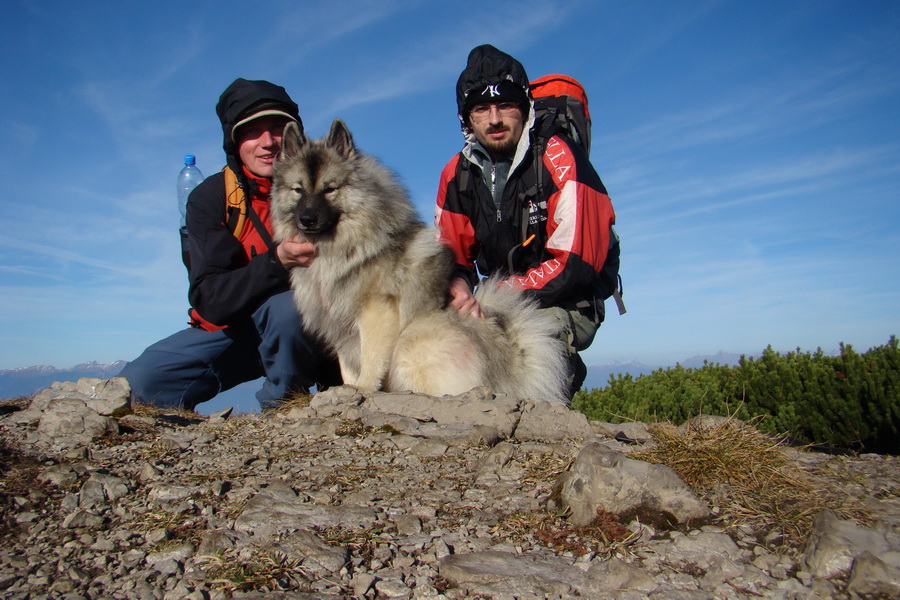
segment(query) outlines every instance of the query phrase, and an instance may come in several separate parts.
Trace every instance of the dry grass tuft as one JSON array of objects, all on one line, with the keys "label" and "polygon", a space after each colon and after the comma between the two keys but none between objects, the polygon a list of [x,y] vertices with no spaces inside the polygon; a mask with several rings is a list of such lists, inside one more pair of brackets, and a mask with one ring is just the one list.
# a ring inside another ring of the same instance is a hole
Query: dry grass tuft
[{"label": "dry grass tuft", "polygon": [[0,415],[20,410],[24,410],[28,408],[33,400],[33,397],[19,397],[1,400],[0,401]]},{"label": "dry grass tuft", "polygon": [[335,435],[343,437],[364,437],[368,434],[372,434],[372,428],[367,427],[358,421],[342,421],[335,431]]},{"label": "dry grass tuft", "polygon": [[300,391],[296,392],[292,392],[282,400],[281,404],[274,410],[280,413],[287,412],[295,408],[305,408],[309,406],[313,397],[314,396],[307,391]]},{"label": "dry grass tuft", "polygon": [[248,556],[236,550],[226,550],[210,557],[205,557],[206,563],[203,568],[212,587],[222,591],[229,595],[235,592],[262,591],[266,592],[283,591],[309,591],[308,584],[311,578],[301,566],[302,560],[289,558],[280,552],[268,552],[255,548]]},{"label": "dry grass tuft", "polygon": [[155,418],[166,417],[175,417],[186,421],[193,422],[205,420],[207,418],[194,411],[175,408],[163,408],[139,402],[132,402],[131,408],[134,415],[141,416],[147,416]]},{"label": "dry grass tuft", "polygon": [[20,531],[14,516],[22,510],[21,501],[25,501],[33,510],[48,511],[55,511],[61,500],[63,490],[40,480],[38,475],[46,466],[37,458],[26,454],[0,437],[0,547],[13,547],[6,541],[14,539]]},{"label": "dry grass tuft", "polygon": [[187,513],[171,513],[153,510],[142,514],[129,524],[136,531],[144,533],[159,529],[166,529],[167,539],[173,542],[188,542],[199,545],[203,534],[206,530],[207,523],[205,518]]},{"label": "dry grass tuft", "polygon": [[569,553],[580,556],[591,553],[606,557],[610,557],[619,552],[640,537],[623,526],[615,515],[598,509],[597,516],[588,526],[575,526],[566,520],[566,515],[519,512],[507,515],[495,526],[493,533],[499,537],[517,541],[534,541],[559,553]]},{"label": "dry grass tuft", "polygon": [[353,437],[360,438],[380,434],[395,435],[401,433],[395,428],[389,424],[384,424],[378,427],[372,426],[367,426],[358,421],[354,421],[344,420],[335,431],[335,435],[346,437]]},{"label": "dry grass tuft", "polygon": [[555,482],[561,475],[567,471],[574,461],[574,458],[567,456],[563,456],[553,453],[527,453],[524,459],[524,464],[525,474],[522,482],[530,484],[544,483],[549,482]]},{"label": "dry grass tuft", "polygon": [[338,527],[315,527],[316,536],[328,545],[347,548],[354,554],[357,554],[370,561],[379,543],[388,543],[392,540],[384,535],[384,527],[380,526],[369,528],[360,528],[350,529]]},{"label": "dry grass tuft", "polygon": [[787,458],[783,443],[760,431],[755,426],[729,419],[714,426],[702,427],[688,422],[682,430],[664,422],[651,429],[657,445],[654,449],[629,454],[632,458],[671,467],[693,491],[721,510],[719,519],[728,528],[749,527],[758,535],[794,548],[804,542],[811,528],[815,515],[827,507],[843,518],[865,519],[865,511],[859,506],[850,506],[846,497],[828,492],[826,484],[803,471]]},{"label": "dry grass tuft", "polygon": [[44,467],[38,459],[25,454],[18,449],[8,444],[0,437],[0,496],[27,496],[35,487],[39,474]]},{"label": "dry grass tuft", "polygon": [[388,473],[392,473],[392,470],[388,467],[372,465],[345,465],[340,468],[332,471],[326,474],[319,484],[320,488],[329,488],[333,486],[339,486],[342,493],[353,491],[361,487],[361,484],[375,480]]}]

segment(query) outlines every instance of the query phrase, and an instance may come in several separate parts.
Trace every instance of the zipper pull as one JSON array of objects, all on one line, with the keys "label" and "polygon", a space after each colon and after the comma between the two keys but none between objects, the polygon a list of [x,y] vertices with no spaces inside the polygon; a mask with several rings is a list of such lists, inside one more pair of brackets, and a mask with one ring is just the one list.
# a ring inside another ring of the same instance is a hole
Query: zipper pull
[{"label": "zipper pull", "polygon": [[502,214],[500,209],[498,209],[497,212],[497,221],[498,223],[502,222]]}]

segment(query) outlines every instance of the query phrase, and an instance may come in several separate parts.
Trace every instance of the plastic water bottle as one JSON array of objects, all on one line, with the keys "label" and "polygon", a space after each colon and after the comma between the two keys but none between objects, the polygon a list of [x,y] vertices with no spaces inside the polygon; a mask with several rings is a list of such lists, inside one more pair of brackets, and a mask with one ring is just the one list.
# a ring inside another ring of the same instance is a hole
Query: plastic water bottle
[{"label": "plastic water bottle", "polygon": [[178,206],[180,214],[180,234],[182,249],[182,258],[186,267],[190,272],[190,263],[188,235],[186,225],[186,208],[189,196],[192,190],[203,181],[204,177],[199,169],[196,165],[196,160],[194,155],[189,154],[184,156],[184,166],[178,176],[177,185]]},{"label": "plastic water bottle", "polygon": [[189,195],[194,188],[205,179],[196,164],[196,160],[194,155],[189,154],[184,156],[184,166],[178,176],[177,184],[178,204],[181,217],[181,227],[186,227],[186,207]]}]

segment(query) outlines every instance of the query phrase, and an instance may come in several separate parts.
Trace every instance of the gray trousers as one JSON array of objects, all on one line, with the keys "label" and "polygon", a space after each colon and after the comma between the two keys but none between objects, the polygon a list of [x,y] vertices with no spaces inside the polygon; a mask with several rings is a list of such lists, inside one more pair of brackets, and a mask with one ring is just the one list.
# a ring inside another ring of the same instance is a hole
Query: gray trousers
[{"label": "gray trousers", "polygon": [[599,322],[574,309],[569,310],[561,307],[548,307],[541,310],[553,316],[558,324],[558,337],[565,343],[568,362],[570,366],[568,379],[570,400],[583,384],[587,374],[587,368],[583,361],[578,353],[588,348],[591,344],[599,327]]}]

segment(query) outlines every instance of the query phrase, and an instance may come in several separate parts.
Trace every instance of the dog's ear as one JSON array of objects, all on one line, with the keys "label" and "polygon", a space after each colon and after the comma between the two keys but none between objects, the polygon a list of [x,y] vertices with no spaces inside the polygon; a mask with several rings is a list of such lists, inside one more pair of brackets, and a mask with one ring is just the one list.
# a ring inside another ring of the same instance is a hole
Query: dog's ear
[{"label": "dog's ear", "polygon": [[308,143],[308,139],[303,132],[298,124],[293,121],[289,121],[285,126],[282,137],[282,141],[281,156],[287,158],[297,156],[302,148]]},{"label": "dog's ear", "polygon": [[335,119],[333,123],[326,142],[340,155],[347,160],[356,154],[356,149],[351,135],[345,124],[339,119]]}]

